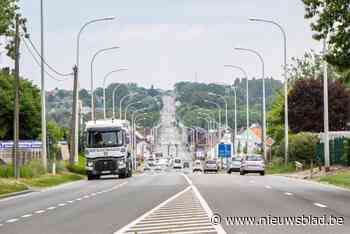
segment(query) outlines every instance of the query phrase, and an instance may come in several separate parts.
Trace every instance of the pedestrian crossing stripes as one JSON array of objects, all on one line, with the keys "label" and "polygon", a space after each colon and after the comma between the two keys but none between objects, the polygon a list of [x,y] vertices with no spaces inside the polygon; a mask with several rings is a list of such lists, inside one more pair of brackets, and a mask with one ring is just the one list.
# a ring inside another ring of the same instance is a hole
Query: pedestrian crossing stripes
[{"label": "pedestrian crossing stripes", "polygon": [[211,223],[208,215],[197,196],[192,186],[189,186],[183,191],[166,201],[137,220],[130,225],[115,234],[124,233],[151,234],[180,233],[184,234],[189,233],[198,233],[202,234],[205,233],[209,234],[214,233],[218,233],[215,228]]}]

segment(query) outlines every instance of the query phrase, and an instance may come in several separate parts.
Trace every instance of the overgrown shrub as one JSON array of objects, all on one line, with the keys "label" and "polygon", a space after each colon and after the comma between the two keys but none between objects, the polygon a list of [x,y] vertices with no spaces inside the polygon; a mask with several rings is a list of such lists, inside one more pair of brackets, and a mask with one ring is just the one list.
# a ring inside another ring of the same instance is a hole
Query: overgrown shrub
[{"label": "overgrown shrub", "polygon": [[[294,134],[289,136],[289,162],[298,161],[306,165],[309,165],[311,159],[315,160],[316,156],[316,146],[319,141],[319,139],[318,135],[313,133],[307,132],[300,132],[302,133]],[[275,156],[279,157],[283,157],[284,155],[284,140],[281,142],[279,146],[275,147],[275,151],[274,152]]]},{"label": "overgrown shrub", "polygon": [[45,169],[41,161],[37,160],[34,160],[24,165],[20,166],[20,176],[24,178],[35,178],[45,174]]},{"label": "overgrown shrub", "polygon": [[0,178],[9,178],[14,176],[13,165],[11,164],[6,164],[4,165],[0,165]]}]

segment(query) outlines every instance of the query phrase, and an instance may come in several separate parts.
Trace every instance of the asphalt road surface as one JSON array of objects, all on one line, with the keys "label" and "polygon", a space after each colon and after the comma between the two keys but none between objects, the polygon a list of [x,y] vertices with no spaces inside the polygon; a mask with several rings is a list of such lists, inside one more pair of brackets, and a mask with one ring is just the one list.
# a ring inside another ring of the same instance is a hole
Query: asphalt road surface
[{"label": "asphalt road surface", "polygon": [[[229,174],[194,174],[187,170],[155,172],[140,174],[128,179],[118,179],[111,177],[99,180],[74,182],[51,189],[10,198],[0,200],[0,234],[101,234],[138,233],[219,233],[247,234],[252,233],[298,233],[335,234],[342,233],[346,234],[350,233],[350,191],[331,186],[285,178],[277,176],[261,176],[255,175],[239,176],[238,173]],[[173,97],[164,97],[165,106],[162,115],[162,126],[158,141],[168,144],[173,143],[179,145],[178,155],[188,160],[191,155],[184,149],[181,135],[172,123],[175,113],[175,106]],[[166,148],[162,144],[157,147],[166,153]],[[322,224],[326,216],[327,225]],[[332,217],[332,226],[328,221]],[[291,222],[297,223],[292,226]]]}]

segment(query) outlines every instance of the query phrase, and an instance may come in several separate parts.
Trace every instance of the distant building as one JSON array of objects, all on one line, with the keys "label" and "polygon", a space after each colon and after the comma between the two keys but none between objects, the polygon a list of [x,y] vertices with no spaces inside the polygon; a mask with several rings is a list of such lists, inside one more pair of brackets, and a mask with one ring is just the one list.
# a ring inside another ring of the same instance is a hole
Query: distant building
[{"label": "distant building", "polygon": [[240,131],[237,135],[235,142],[236,147],[238,147],[240,152],[243,152],[244,148],[246,145],[248,139],[248,153],[252,153],[257,150],[260,150],[262,145],[261,142],[262,133],[262,129],[259,124],[253,124],[247,131],[247,129]]}]

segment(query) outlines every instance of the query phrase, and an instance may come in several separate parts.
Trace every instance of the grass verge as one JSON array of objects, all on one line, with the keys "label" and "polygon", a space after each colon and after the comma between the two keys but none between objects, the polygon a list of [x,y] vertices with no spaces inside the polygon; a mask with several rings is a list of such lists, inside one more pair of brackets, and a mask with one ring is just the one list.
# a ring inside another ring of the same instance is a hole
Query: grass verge
[{"label": "grass verge", "polygon": [[277,163],[273,163],[266,166],[266,173],[269,174],[277,174],[290,173],[295,172],[295,167],[293,163],[290,163],[286,165],[284,164]]},{"label": "grass verge", "polygon": [[19,192],[27,189],[27,186],[19,182],[12,179],[1,179],[0,177],[0,198],[4,195],[10,193]]},{"label": "grass verge", "polygon": [[321,176],[319,179],[320,182],[322,182],[339,186],[341,187],[350,188],[350,171],[344,171],[340,172],[335,173],[337,174],[331,175]]},{"label": "grass verge", "polygon": [[22,183],[30,187],[37,187],[39,188],[50,187],[69,182],[84,179],[85,177],[81,175],[72,173],[66,173],[68,172],[64,173],[58,174],[55,176],[51,175],[47,175],[41,176],[37,178],[27,179],[20,179],[21,183]]}]

